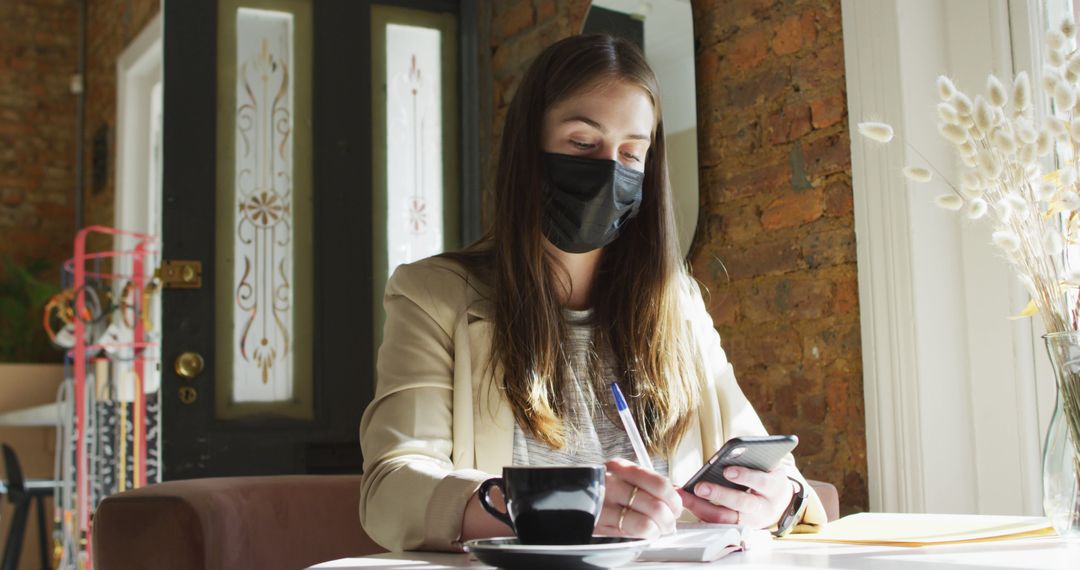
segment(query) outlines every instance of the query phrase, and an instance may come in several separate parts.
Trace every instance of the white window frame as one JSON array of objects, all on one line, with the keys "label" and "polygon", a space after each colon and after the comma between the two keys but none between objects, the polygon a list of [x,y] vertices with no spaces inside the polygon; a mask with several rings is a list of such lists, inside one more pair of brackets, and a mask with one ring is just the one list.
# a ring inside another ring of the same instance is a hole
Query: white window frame
[{"label": "white window frame", "polygon": [[[849,120],[852,130],[852,168],[861,314],[870,509],[905,512],[951,512],[1041,515],[1041,444],[1052,401],[1052,383],[1036,320],[1006,320],[1027,303],[1021,286],[989,243],[988,229],[933,206],[933,195],[949,191],[939,180],[928,188],[906,182],[899,170],[906,164],[922,164],[919,154],[904,145],[905,139],[954,181],[955,152],[937,135],[935,76],[947,73],[968,93],[983,93],[988,72],[1011,78],[1017,70],[1027,69],[1038,86],[1040,47],[1034,39],[1043,27],[1038,2],[992,0],[842,0]],[[897,140],[884,147],[863,139],[854,128],[860,121],[884,119],[896,128]]]},{"label": "white window frame", "polygon": [[[162,225],[162,192],[160,187],[152,187],[150,178],[151,148],[152,97],[155,85],[163,83],[163,35],[162,16],[159,12],[117,58],[116,157],[114,211],[114,227],[125,231],[160,236]],[[144,379],[144,392],[150,394],[160,390],[161,369],[150,364]],[[129,381],[121,381],[117,383],[118,397],[124,401],[133,401],[135,385]],[[134,239],[117,235],[113,245],[115,250],[129,250],[134,247]],[[119,274],[132,272],[132,256],[125,255],[118,259],[119,266],[115,268]],[[161,323],[160,296],[155,296],[151,312],[152,322]],[[123,280],[115,280],[113,286],[115,295],[120,295],[124,284]],[[149,358],[160,360],[160,347],[150,350]],[[148,340],[160,342],[159,331],[148,332]],[[131,332],[127,330],[122,333],[129,341]],[[160,259],[160,255],[151,255],[150,260]],[[162,432],[158,430],[158,449]],[[157,174],[160,185],[160,170]]]},{"label": "white window frame", "polygon": [[162,16],[159,12],[123,52],[117,61],[117,79],[115,227],[128,231],[161,234],[161,193],[147,188],[149,176],[149,126],[151,119],[151,93],[154,85],[163,79]]}]

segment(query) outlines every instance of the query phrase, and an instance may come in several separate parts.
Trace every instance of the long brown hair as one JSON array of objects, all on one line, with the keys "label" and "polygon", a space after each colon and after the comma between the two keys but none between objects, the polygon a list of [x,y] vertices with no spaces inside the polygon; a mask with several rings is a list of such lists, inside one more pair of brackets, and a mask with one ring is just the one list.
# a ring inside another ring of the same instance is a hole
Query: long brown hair
[{"label": "long brown hair", "polygon": [[[641,88],[651,97],[657,120],[645,163],[642,204],[638,215],[624,225],[618,238],[605,248],[590,295],[595,345],[610,351],[618,378],[648,448],[654,452],[672,450],[688,427],[701,390],[682,298],[692,283],[680,258],[666,163],[664,132],[657,80],[640,50],[629,41],[603,34],[570,36],[546,48],[530,65],[518,87],[506,115],[494,189],[492,223],[483,237],[464,251],[446,255],[464,264],[471,272],[490,286],[494,317],[491,360],[502,367],[501,386],[518,422],[538,439],[557,449],[567,442],[565,389],[572,380],[561,341],[566,333],[555,270],[558,263],[543,246],[542,216],[545,200],[541,140],[543,117],[548,108],[603,81],[625,81]],[[592,355],[593,374],[599,360]]]}]

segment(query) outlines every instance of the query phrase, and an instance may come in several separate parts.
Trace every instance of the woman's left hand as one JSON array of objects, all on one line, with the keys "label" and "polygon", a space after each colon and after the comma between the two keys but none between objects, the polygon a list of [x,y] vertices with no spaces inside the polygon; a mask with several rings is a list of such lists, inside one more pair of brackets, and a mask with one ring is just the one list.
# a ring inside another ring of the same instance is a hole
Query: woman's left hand
[{"label": "woman's left hand", "polygon": [[742,491],[728,487],[705,482],[697,483],[692,495],[679,487],[678,491],[683,500],[684,507],[691,511],[698,519],[704,522],[747,525],[753,528],[767,528],[777,523],[790,502],[795,490],[782,467],[767,473],[743,467],[730,466],[725,469],[724,475],[728,480],[748,487],[749,491]]}]

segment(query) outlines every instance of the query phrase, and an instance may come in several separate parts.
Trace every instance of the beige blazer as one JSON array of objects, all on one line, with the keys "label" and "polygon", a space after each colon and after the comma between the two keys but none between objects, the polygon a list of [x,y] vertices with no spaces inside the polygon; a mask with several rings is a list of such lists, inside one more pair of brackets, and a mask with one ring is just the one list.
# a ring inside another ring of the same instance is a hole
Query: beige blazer
[{"label": "beige blazer", "polygon": [[[375,396],[361,420],[360,437],[364,460],[364,477],[358,515],[365,530],[378,544],[392,550],[458,550],[462,516],[468,500],[484,479],[501,474],[502,467],[512,464],[514,415],[486,370],[490,350],[492,306],[485,298],[485,287],[470,279],[461,265],[445,259],[431,258],[397,268],[387,284],[384,301],[386,316],[383,341],[378,354]],[[688,298],[688,317],[692,322],[710,382],[703,389],[697,419],[668,459],[672,482],[682,485],[729,437],[767,434],[759,418],[741,390],[699,293]],[[818,497],[812,493],[797,531],[812,532],[826,523],[826,515]],[[791,475],[801,479],[790,454],[783,463]]]}]

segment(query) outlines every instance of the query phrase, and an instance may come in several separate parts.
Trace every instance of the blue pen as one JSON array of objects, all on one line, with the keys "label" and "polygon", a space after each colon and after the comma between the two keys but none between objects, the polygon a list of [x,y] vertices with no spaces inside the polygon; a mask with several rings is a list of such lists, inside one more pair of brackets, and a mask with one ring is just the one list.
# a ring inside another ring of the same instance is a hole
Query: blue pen
[{"label": "blue pen", "polygon": [[622,393],[617,384],[614,381],[611,385],[611,389],[614,396],[618,413],[623,423],[638,460],[639,465],[653,471],[653,466],[639,431],[626,403]]}]

